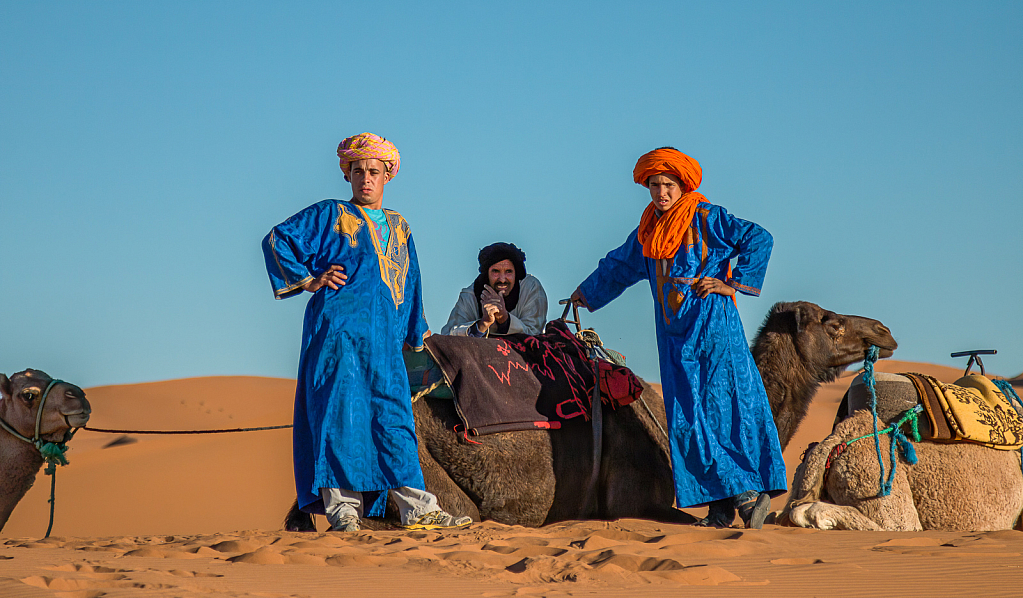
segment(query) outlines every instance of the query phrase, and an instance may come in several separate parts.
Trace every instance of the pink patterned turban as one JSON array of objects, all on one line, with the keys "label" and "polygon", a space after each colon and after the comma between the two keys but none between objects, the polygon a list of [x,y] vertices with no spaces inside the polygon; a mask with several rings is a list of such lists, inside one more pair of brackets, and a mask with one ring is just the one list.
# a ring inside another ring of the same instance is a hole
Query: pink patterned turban
[{"label": "pink patterned turban", "polygon": [[365,159],[377,159],[384,163],[386,168],[387,180],[391,180],[398,172],[400,165],[400,156],[395,146],[384,138],[367,132],[344,139],[338,147],[337,154],[340,159],[340,167],[345,175],[346,180],[349,180],[352,162]]}]

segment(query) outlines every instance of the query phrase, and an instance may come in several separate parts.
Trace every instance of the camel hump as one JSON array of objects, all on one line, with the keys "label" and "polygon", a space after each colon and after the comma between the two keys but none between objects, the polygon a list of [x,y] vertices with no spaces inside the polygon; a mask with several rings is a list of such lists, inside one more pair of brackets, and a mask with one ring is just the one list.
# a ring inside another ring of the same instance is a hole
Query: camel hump
[{"label": "camel hump", "polygon": [[[886,422],[894,421],[905,411],[914,407],[920,402],[917,391],[911,380],[904,375],[880,372],[875,372],[875,386],[877,401],[877,411],[879,419]],[[848,414],[860,410],[870,410],[870,395],[864,380],[864,374],[862,373],[854,378],[848,390]]]}]

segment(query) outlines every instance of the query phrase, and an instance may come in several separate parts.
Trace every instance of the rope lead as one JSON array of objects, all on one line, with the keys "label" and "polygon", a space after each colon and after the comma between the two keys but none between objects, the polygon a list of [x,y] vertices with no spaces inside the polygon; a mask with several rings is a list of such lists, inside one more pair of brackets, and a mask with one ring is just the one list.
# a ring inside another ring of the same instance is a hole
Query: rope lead
[{"label": "rope lead", "polygon": [[[915,464],[918,460],[914,447],[901,428],[904,423],[910,422],[913,441],[917,442],[921,440],[918,428],[918,416],[923,407],[919,405],[905,412],[896,423],[879,432],[878,427],[876,384],[874,365],[879,355],[879,348],[873,345],[868,349],[864,362],[864,382],[867,388],[873,421],[873,434],[850,440],[849,444],[858,440],[873,436],[880,470],[879,489],[878,498],[890,495],[894,481],[898,462],[896,451],[897,446],[902,457],[910,464]],[[891,468],[886,477],[880,442],[880,436],[886,433],[891,433],[893,437],[890,443],[890,452]]]}]

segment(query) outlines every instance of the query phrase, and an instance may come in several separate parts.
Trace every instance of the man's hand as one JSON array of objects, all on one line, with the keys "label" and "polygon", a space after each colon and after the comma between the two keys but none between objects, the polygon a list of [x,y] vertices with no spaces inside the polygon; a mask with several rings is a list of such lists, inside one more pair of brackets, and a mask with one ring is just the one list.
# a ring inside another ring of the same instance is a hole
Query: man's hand
[{"label": "man's hand", "polygon": [[499,310],[497,306],[491,303],[481,303],[481,309],[482,317],[475,323],[480,332],[485,332],[497,321],[496,317]]},{"label": "man's hand", "polygon": [[331,265],[329,269],[325,271],[317,277],[303,285],[303,288],[309,292],[314,293],[325,286],[335,290],[346,284],[347,275],[343,274],[343,266],[337,265]]},{"label": "man's hand", "polygon": [[584,296],[582,295],[581,290],[577,287],[573,292],[569,300],[575,305],[579,306],[584,307],[588,310],[590,309],[586,301]]},{"label": "man's hand", "polygon": [[509,314],[505,306],[504,297],[489,285],[485,285],[481,295],[481,303],[484,313],[487,309],[486,305],[492,305],[497,307],[497,311],[495,314],[496,321],[502,324],[509,319]]},{"label": "man's hand", "polygon": [[724,282],[718,279],[710,277],[705,277],[690,286],[696,293],[698,297],[705,298],[713,293],[729,296],[735,296],[735,289]]}]

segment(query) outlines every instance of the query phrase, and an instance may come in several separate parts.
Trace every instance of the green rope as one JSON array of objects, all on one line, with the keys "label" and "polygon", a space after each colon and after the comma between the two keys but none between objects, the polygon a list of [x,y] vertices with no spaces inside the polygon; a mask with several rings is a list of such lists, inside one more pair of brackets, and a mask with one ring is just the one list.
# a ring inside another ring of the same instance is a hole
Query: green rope
[{"label": "green rope", "polygon": [[37,441],[36,446],[45,461],[48,463],[60,465],[68,465],[68,461],[65,454],[68,449],[64,443],[59,444],[51,442],[44,443]]},{"label": "green rope", "polygon": [[[905,413],[899,421],[883,431],[878,430],[876,383],[874,371],[874,364],[877,360],[879,355],[879,347],[872,345],[867,351],[864,361],[864,382],[868,390],[871,410],[873,418],[873,433],[857,439],[873,436],[880,470],[879,489],[878,497],[890,495],[896,474],[897,462],[896,447],[909,464],[913,464],[917,462],[915,450],[907,437],[901,430],[901,425],[907,421],[911,421],[912,437],[915,442],[920,441],[917,419],[921,407],[917,406]],[[891,433],[890,452],[891,468],[886,477],[879,436],[884,433]]]},{"label": "green rope", "polygon": [[[992,381],[1008,400],[1014,409],[1021,415],[1023,415],[1023,402],[1007,380],[1001,379],[1003,380],[994,380]],[[1023,448],[1020,449],[1021,465],[1021,471],[1023,471]]]},{"label": "green rope", "polygon": [[850,444],[859,440],[875,437],[877,435],[883,435],[894,431],[907,422],[911,424],[911,434],[910,438],[915,442],[921,441],[918,426],[918,417],[923,408],[920,404],[903,413],[899,420],[875,434],[867,434],[853,439],[846,442],[846,444]]}]

